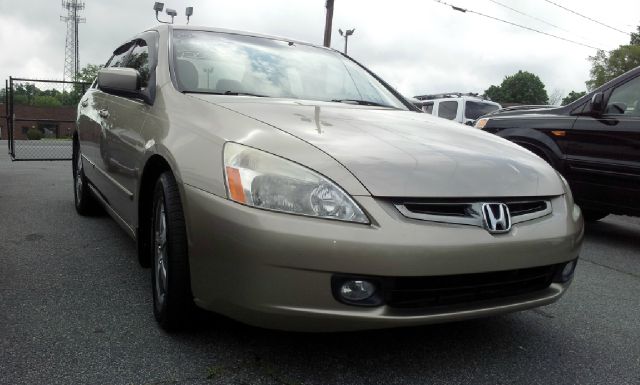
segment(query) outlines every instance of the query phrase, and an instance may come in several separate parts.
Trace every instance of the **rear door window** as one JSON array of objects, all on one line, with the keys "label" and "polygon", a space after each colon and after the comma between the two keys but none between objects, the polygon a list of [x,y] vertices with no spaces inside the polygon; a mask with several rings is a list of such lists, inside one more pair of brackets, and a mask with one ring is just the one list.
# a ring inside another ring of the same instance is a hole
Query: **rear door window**
[{"label": "rear door window", "polygon": [[438,116],[447,119],[452,120],[456,119],[458,106],[458,101],[443,101],[439,103],[438,110]]}]

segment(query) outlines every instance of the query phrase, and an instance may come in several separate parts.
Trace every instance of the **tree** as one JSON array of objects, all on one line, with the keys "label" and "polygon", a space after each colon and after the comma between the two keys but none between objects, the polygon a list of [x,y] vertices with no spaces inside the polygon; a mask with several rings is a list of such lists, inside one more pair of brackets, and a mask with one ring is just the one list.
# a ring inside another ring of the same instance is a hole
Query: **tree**
[{"label": "tree", "polygon": [[88,64],[82,68],[76,76],[74,80],[81,83],[87,83],[85,84],[74,84],[72,90],[69,92],[64,92],[61,96],[63,106],[64,105],[77,105],[85,92],[91,82],[92,83],[96,79],[98,72],[102,67],[101,65]]},{"label": "tree", "polygon": [[571,91],[566,97],[562,99],[562,101],[561,105],[563,106],[568,104],[580,98],[585,95],[587,95],[585,91],[578,92],[574,91]]},{"label": "tree", "polygon": [[630,44],[633,45],[640,45],[640,26],[638,26],[637,29],[638,32],[635,33],[631,33],[631,37]]},{"label": "tree", "polygon": [[555,88],[549,95],[548,102],[549,105],[559,105],[562,99],[563,90]]},{"label": "tree", "polygon": [[548,96],[544,85],[538,76],[529,72],[521,70],[510,76],[505,77],[500,86],[493,85],[486,90],[483,94],[492,100],[501,103],[532,104],[548,104]]},{"label": "tree", "polygon": [[44,107],[61,107],[62,103],[60,99],[54,96],[46,95],[39,95],[35,96],[32,104],[35,106]]},{"label": "tree", "polygon": [[484,96],[489,98],[489,99],[493,101],[497,101],[502,100],[502,96],[500,86],[492,85],[484,92]]},{"label": "tree", "polygon": [[75,79],[75,81],[88,83],[92,83],[96,79],[98,72],[102,67],[102,65],[88,64],[80,70]]},{"label": "tree", "polygon": [[589,91],[595,89],[618,76],[640,65],[640,25],[637,33],[631,33],[630,45],[622,45],[608,53],[602,50],[598,50],[595,56],[588,57],[592,64],[590,72],[590,80],[586,82],[587,87]]},{"label": "tree", "polygon": [[[54,88],[43,90],[39,88],[33,83],[15,83],[13,90],[13,102],[17,105],[26,105],[46,107],[76,106],[89,86],[95,79],[102,66],[89,64],[80,70],[75,79],[76,82],[86,83],[84,84],[75,83],[69,91],[65,90],[62,92]],[[6,91],[3,87],[0,91],[0,103],[3,103]]]}]

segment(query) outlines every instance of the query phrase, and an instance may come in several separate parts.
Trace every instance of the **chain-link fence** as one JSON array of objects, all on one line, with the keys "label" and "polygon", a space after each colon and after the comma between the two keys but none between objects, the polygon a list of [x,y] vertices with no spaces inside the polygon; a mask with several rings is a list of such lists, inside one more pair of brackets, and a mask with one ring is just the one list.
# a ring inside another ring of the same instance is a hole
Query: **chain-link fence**
[{"label": "chain-link fence", "polygon": [[8,139],[8,149],[12,160],[70,160],[72,156],[72,144],[71,137],[74,129],[77,113],[77,106],[80,99],[90,84],[81,82],[71,82],[52,80],[14,78],[10,77],[5,84],[3,99],[5,105],[0,110],[5,111],[4,124],[0,122],[0,139]]}]

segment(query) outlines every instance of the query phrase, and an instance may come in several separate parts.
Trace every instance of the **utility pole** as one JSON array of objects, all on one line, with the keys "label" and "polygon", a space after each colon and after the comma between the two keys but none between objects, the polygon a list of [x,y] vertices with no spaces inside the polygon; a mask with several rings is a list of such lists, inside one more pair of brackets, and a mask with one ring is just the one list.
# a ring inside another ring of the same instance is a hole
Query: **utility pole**
[{"label": "utility pole", "polygon": [[355,28],[354,28],[350,30],[346,30],[344,33],[340,28],[339,31],[340,35],[344,37],[345,41],[344,48],[344,54],[347,55],[348,44],[348,40],[349,36],[353,35]]},{"label": "utility pole", "polygon": [[334,0],[326,0],[326,16],[324,36],[324,47],[330,47],[331,43],[332,21],[333,18]]}]

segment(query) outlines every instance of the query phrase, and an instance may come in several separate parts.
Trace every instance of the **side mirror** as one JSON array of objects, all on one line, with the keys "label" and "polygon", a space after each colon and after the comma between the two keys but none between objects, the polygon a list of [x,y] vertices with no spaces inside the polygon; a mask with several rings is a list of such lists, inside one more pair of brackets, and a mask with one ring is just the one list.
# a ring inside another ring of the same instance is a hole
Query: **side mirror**
[{"label": "side mirror", "polygon": [[106,92],[134,95],[138,94],[140,90],[139,74],[137,70],[130,68],[119,68],[103,68],[98,73],[98,85],[100,89]]},{"label": "side mirror", "polygon": [[596,92],[592,97],[590,105],[588,110],[590,114],[595,115],[600,115],[603,113],[604,109],[604,103],[603,94],[600,92]]}]

